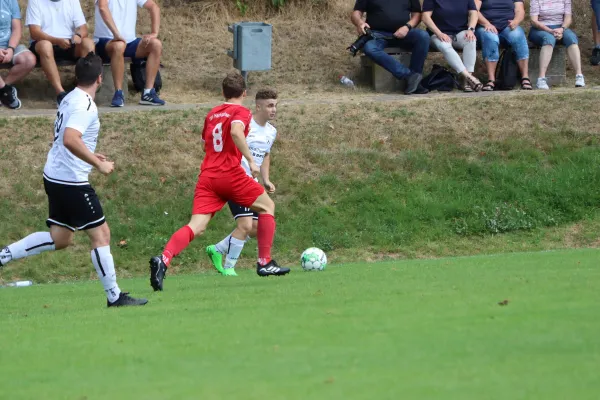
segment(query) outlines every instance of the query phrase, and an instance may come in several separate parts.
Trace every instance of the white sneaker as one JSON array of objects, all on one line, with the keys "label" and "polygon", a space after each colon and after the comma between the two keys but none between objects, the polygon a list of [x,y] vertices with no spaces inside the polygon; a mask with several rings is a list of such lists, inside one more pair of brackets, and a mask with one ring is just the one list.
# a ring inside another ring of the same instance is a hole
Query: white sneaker
[{"label": "white sneaker", "polygon": [[536,88],[542,90],[548,90],[551,88],[548,86],[547,79],[548,78],[542,77],[541,77],[537,79]]},{"label": "white sneaker", "polygon": [[584,76],[582,75],[576,75],[576,81],[575,86],[578,87],[585,87],[585,83]]}]

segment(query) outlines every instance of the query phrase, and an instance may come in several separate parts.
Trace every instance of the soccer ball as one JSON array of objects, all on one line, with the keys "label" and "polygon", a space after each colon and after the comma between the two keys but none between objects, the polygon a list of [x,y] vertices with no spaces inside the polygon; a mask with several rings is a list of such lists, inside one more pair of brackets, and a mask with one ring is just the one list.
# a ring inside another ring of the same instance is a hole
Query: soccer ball
[{"label": "soccer ball", "polygon": [[327,257],[325,253],[321,249],[317,248],[308,248],[302,253],[301,258],[301,264],[302,268],[306,271],[320,271],[324,270],[327,264]]}]

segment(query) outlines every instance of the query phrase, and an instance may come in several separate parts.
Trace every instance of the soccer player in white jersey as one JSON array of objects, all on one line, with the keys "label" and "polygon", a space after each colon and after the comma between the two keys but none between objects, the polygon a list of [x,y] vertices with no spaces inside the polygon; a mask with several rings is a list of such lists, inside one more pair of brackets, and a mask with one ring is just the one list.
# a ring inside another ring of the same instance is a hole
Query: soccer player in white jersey
[{"label": "soccer player in white jersey", "polygon": [[[275,119],[277,110],[277,92],[270,89],[258,90],[255,98],[256,108],[251,121],[249,134],[246,139],[254,161],[259,168],[265,190],[270,194],[274,193],[276,189],[274,184],[270,180],[270,152],[277,135],[277,129],[268,122]],[[236,229],[219,243],[207,247],[206,252],[215,268],[224,276],[237,276],[234,268],[246,242],[251,237],[256,237],[258,222],[258,214],[250,209],[229,201],[228,205],[237,224]],[[248,176],[252,176],[248,161],[243,156],[241,164]],[[291,271],[287,268],[280,268],[278,275],[285,275]],[[227,256],[223,265],[223,255]]]},{"label": "soccer player in white jersey", "polygon": [[39,254],[46,251],[61,250],[71,245],[74,231],[83,230],[89,235],[91,243],[91,258],[107,296],[107,307],[143,305],[148,301],[144,299],[134,299],[120,289],[117,283],[113,258],[110,249],[110,231],[105,219],[100,201],[88,180],[89,174],[94,167],[104,175],[108,175],[114,171],[114,163],[107,160],[106,156],[94,153],[97,143],[100,126],[98,111],[94,102],[95,93],[102,81],[102,58],[90,52],[86,57],[79,59],[76,64],[75,71],[77,87],[62,100],[57,113],[53,131],[54,141],[46,162],[43,177],[49,204],[49,216],[46,222],[50,232],[36,232],[0,251],[0,267],[14,260]]}]

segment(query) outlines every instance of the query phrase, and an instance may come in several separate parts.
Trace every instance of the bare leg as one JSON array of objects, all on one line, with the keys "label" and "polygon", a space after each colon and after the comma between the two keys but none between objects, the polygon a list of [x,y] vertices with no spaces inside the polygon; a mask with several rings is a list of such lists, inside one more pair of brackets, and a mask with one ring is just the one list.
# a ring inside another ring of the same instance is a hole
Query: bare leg
[{"label": "bare leg", "polygon": [[13,61],[14,66],[10,70],[8,74],[5,79],[5,83],[11,85],[21,80],[35,67],[36,63],[36,58],[34,54],[29,51],[25,51],[16,56]]},{"label": "bare leg", "polygon": [[152,39],[149,44],[146,45],[141,41],[136,51],[136,58],[141,58],[139,59],[147,58],[146,67],[146,85],[145,89],[150,89],[154,87],[154,82],[160,66],[160,60],[162,53],[162,44],[160,40],[156,39]]},{"label": "bare leg", "polygon": [[40,63],[43,70],[47,78],[50,82],[55,91],[57,95],[65,91],[62,85],[59,73],[58,68],[55,61],[53,47],[49,41],[45,40],[41,40],[36,43],[35,49],[40,58]]},{"label": "bare leg", "polygon": [[539,63],[540,69],[539,74],[539,78],[546,77],[547,70],[549,65],[552,58],[553,50],[553,46],[549,45],[546,45],[541,47],[540,54],[540,58]]},{"label": "bare leg", "polygon": [[125,70],[124,59],[124,53],[126,48],[126,44],[121,41],[110,41],[106,46],[106,50],[110,58],[111,68],[115,90],[122,90]]},{"label": "bare leg", "polygon": [[582,73],[581,60],[581,56],[579,46],[575,44],[573,44],[567,48],[567,54],[570,62],[577,75],[581,75]]}]

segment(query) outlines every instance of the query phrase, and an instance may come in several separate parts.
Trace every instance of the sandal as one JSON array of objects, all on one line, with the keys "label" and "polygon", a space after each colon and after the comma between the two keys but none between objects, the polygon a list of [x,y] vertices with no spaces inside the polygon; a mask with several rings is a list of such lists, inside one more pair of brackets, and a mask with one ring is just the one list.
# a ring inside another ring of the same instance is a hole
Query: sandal
[{"label": "sandal", "polygon": [[463,92],[467,93],[471,93],[475,91],[474,90],[468,82],[465,82],[463,89]]},{"label": "sandal", "polygon": [[487,92],[494,91],[495,89],[495,81],[491,80],[487,80],[489,81],[483,86],[482,90]]},{"label": "sandal", "polygon": [[533,90],[533,88],[531,82],[529,78],[522,78],[521,81],[521,89],[524,90]]},{"label": "sandal", "polygon": [[465,78],[465,87],[468,85],[472,90],[473,91],[478,92],[482,90],[483,86],[483,85],[477,78],[473,76],[470,76]]}]

